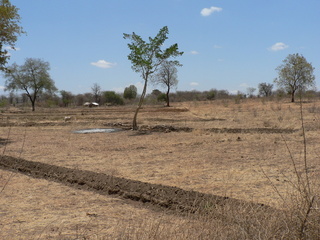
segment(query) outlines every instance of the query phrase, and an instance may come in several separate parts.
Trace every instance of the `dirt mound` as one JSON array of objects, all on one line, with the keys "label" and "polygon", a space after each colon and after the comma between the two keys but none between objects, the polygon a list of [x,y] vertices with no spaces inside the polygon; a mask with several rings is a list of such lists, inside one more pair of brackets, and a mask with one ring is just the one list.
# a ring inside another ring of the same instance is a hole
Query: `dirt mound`
[{"label": "dirt mound", "polygon": [[168,125],[157,125],[153,126],[147,125],[142,125],[139,129],[139,131],[143,131],[160,132],[192,132],[193,129],[188,127],[176,127]]},{"label": "dirt mound", "polygon": [[271,128],[246,128],[248,129],[242,128],[212,128],[208,129],[208,131],[216,133],[263,133],[270,134],[289,133],[293,133],[297,131],[298,130],[293,129],[289,129]]},{"label": "dirt mound", "polygon": [[[236,206],[243,206],[245,203],[239,200],[192,191],[187,191],[180,188],[147,183],[108,175],[89,171],[72,169],[63,167],[56,166],[38,162],[34,162],[8,156],[2,156],[0,159],[0,168],[7,170],[14,171],[36,178],[41,178],[67,185],[78,189],[89,190],[104,195],[115,195],[123,198],[141,202],[155,206],[162,209],[166,209],[181,213],[202,213],[221,205],[230,204]],[[265,210],[267,207],[261,204],[246,203],[253,210]]]},{"label": "dirt mound", "polygon": [[[268,128],[211,128],[209,129],[205,129],[205,131],[207,131],[217,133],[253,133],[276,134],[283,133],[288,134],[296,132],[298,130],[292,129]],[[188,127],[176,127],[168,125],[157,125],[153,126],[147,125],[142,125],[139,129],[140,131],[161,132],[191,132],[195,129]]]},{"label": "dirt mound", "polygon": [[188,112],[189,110],[188,108],[184,107],[161,107],[163,108],[148,109],[148,112],[154,111],[155,112]]}]

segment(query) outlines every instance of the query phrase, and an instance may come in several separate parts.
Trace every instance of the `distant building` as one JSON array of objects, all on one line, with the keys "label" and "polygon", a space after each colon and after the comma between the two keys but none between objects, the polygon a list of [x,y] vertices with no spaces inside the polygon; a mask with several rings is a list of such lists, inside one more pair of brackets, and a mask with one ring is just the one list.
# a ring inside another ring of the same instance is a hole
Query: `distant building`
[{"label": "distant building", "polygon": [[98,103],[94,102],[85,102],[83,105],[87,107],[97,107],[100,105]]}]

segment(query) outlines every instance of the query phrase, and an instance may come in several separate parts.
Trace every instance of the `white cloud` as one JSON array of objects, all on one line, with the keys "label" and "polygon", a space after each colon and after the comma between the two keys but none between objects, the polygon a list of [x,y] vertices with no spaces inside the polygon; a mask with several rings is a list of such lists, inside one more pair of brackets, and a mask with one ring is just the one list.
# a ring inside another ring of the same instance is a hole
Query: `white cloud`
[{"label": "white cloud", "polygon": [[0,91],[4,91],[5,89],[5,87],[4,86],[0,86]]},{"label": "white cloud", "polygon": [[194,50],[190,52],[192,55],[196,55],[200,53],[199,52]]},{"label": "white cloud", "polygon": [[200,84],[197,82],[192,82],[191,81],[190,86],[198,86]]},{"label": "white cloud", "polygon": [[217,45],[212,46],[216,49],[221,49],[223,47],[219,45]]},{"label": "white cloud", "polygon": [[240,86],[242,88],[248,88],[250,86],[246,83],[241,83]]},{"label": "white cloud", "polygon": [[269,48],[267,49],[270,51],[278,51],[283,50],[289,47],[289,46],[281,42],[277,42],[279,43],[276,43]]},{"label": "white cloud", "polygon": [[91,65],[101,68],[111,68],[117,65],[115,64],[117,63],[106,62],[108,61],[103,60],[99,60],[96,62],[91,62]]},{"label": "white cloud", "polygon": [[222,11],[222,8],[211,6],[213,7],[207,8],[203,8],[200,13],[201,13],[202,16],[206,16],[205,17],[210,15],[215,12],[219,12]]}]

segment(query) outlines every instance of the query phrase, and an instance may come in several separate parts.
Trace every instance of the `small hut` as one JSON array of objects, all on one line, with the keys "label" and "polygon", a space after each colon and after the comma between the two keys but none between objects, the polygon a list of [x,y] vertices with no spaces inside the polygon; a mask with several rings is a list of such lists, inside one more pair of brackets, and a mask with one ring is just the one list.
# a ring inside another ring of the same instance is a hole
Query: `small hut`
[{"label": "small hut", "polygon": [[94,102],[85,102],[83,105],[83,106],[88,107],[97,107],[100,105],[98,103]]}]

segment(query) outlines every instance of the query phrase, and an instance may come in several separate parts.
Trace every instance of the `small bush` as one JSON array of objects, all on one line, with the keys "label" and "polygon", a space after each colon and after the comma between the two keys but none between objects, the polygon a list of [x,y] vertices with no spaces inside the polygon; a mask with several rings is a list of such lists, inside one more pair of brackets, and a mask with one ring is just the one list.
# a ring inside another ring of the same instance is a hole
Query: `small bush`
[{"label": "small bush", "polygon": [[215,91],[212,90],[207,93],[207,97],[205,97],[209,100],[214,100],[216,96]]},{"label": "small bush", "polygon": [[162,93],[157,96],[157,101],[160,102],[166,102],[167,101],[167,97],[165,93]]},{"label": "small bush", "polygon": [[8,104],[8,103],[7,99],[4,99],[0,101],[0,108],[6,107]]}]

